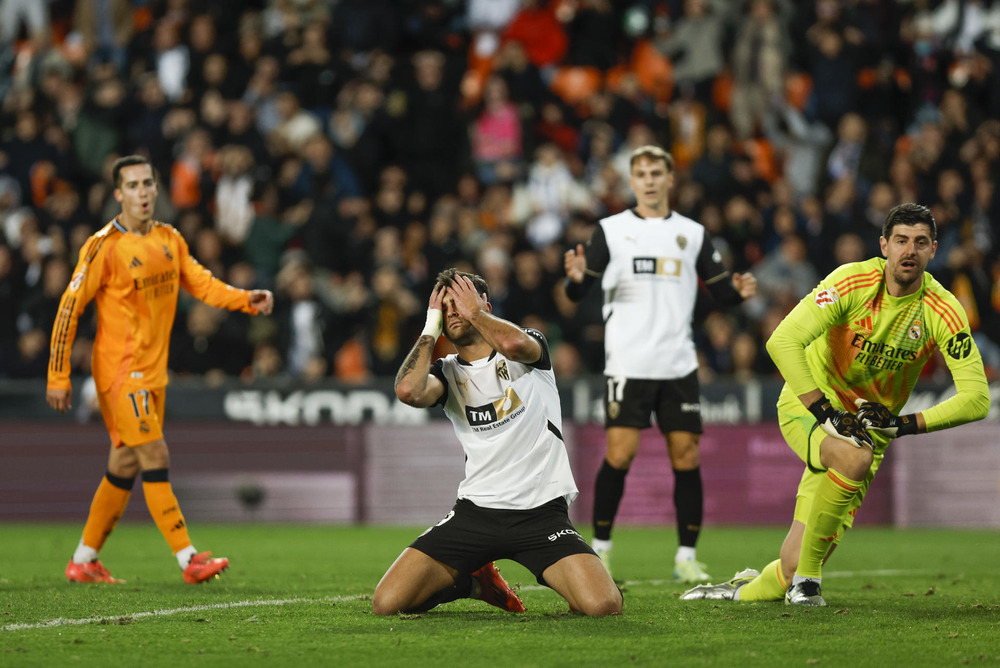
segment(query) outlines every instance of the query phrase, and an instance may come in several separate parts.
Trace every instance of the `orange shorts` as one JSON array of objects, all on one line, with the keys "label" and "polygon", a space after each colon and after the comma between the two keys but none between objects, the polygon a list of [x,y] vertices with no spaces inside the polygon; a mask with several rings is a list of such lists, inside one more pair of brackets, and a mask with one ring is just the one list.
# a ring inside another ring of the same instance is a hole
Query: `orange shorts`
[{"label": "orange shorts", "polygon": [[124,384],[120,386],[113,386],[108,393],[98,393],[101,412],[114,447],[137,446],[163,438],[163,423],[165,399],[165,388],[150,389],[138,385]]}]

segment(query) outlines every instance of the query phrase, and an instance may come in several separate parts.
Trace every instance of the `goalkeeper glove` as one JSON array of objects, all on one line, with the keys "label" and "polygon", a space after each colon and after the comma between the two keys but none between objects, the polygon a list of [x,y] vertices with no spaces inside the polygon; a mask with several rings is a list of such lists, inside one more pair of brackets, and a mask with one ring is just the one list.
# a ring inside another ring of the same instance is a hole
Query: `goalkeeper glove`
[{"label": "goalkeeper glove", "polygon": [[856,417],[868,429],[891,438],[917,433],[916,413],[899,416],[892,414],[888,408],[880,403],[868,401],[859,398],[855,401],[858,408]]},{"label": "goalkeeper glove", "polygon": [[823,396],[807,408],[813,414],[822,430],[828,435],[860,448],[864,446],[871,448],[874,452],[874,444],[861,422],[853,415],[845,411],[835,409],[827,398]]}]

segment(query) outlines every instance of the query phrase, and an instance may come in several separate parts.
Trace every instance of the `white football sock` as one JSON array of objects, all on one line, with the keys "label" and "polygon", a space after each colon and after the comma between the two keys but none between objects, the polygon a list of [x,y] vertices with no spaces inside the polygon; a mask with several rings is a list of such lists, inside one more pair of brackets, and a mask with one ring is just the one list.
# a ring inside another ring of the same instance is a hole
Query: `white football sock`
[{"label": "white football sock", "polygon": [[192,558],[197,552],[193,545],[191,545],[175,553],[175,555],[182,570],[186,569]]},{"label": "white football sock", "polygon": [[612,540],[608,539],[609,540],[596,539],[596,538],[592,540],[592,547],[595,551],[599,552],[610,551],[612,547]]},{"label": "white football sock", "polygon": [[84,545],[82,537],[71,560],[75,563],[82,564],[89,563],[97,559],[98,559],[98,551],[88,546]]},{"label": "white football sock", "polygon": [[687,546],[679,546],[675,558],[675,562],[679,562],[689,560],[694,560],[696,557],[696,548]]}]

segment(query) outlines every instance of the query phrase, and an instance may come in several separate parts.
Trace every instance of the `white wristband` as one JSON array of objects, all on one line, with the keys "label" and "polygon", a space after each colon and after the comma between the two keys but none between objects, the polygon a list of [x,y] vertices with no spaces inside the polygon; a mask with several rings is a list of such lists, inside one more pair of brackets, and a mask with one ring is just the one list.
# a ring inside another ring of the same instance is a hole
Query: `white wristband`
[{"label": "white wristband", "polygon": [[440,309],[428,308],[425,324],[420,336],[429,336],[436,340],[441,335],[443,327],[443,313]]}]

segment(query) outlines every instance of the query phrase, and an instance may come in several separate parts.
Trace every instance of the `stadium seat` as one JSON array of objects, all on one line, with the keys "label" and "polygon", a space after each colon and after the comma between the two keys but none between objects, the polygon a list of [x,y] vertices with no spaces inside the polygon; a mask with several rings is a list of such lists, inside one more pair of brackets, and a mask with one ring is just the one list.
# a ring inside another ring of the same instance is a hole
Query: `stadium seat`
[{"label": "stadium seat", "polygon": [[732,74],[726,67],[714,80],[712,91],[712,101],[714,106],[724,113],[728,113],[731,105],[732,93],[734,82]]},{"label": "stadium seat", "polygon": [[576,105],[581,103],[591,96],[599,92],[603,85],[603,74],[598,68],[583,66],[564,66],[558,68],[550,84],[550,89],[566,103],[572,105]]},{"label": "stadium seat", "polygon": [[661,102],[667,102],[671,97],[674,85],[671,61],[665,56],[648,40],[640,40],[633,50],[631,60],[631,68],[636,72],[639,83],[645,92]]}]

